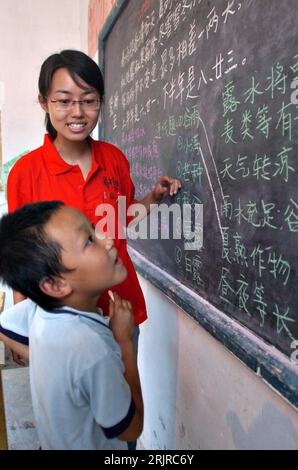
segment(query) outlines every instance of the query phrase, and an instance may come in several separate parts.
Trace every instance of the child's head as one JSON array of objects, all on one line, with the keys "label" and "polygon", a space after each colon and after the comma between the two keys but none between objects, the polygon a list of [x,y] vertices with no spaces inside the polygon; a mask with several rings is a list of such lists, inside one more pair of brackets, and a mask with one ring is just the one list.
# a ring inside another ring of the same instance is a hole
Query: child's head
[{"label": "child's head", "polygon": [[30,298],[47,311],[65,305],[70,305],[85,299],[97,299],[103,290],[122,282],[127,277],[126,269],[118,258],[116,249],[112,240],[105,237],[101,238],[96,237],[92,226],[84,214],[58,201],[46,201],[38,203],[25,205],[20,209],[10,214],[3,216],[0,222],[0,278],[12,288]]},{"label": "child's head", "polygon": [[[45,122],[47,131],[54,140],[57,136],[57,127],[52,116],[50,116],[51,112],[49,97],[55,100],[59,100],[63,107],[62,101],[73,100],[92,100],[96,98],[99,101],[97,106],[87,105],[87,115],[90,110],[94,121],[94,128],[98,120],[99,109],[104,95],[104,84],[102,74],[97,64],[87,55],[80,51],[72,50],[65,50],[60,53],[54,54],[48,57],[42,65],[39,78],[39,100],[43,108],[46,112]],[[57,78],[57,71],[61,75],[61,70],[67,73],[72,80],[79,88],[82,96],[76,97],[72,96],[72,90],[67,87],[64,82],[59,81],[58,86],[62,83],[62,90],[67,93],[55,92],[58,90],[53,89],[53,80]],[[59,107],[59,103],[55,103],[52,107],[55,112],[55,107]],[[58,110],[58,119],[62,114],[60,108]],[[73,111],[72,105],[68,111]]]}]

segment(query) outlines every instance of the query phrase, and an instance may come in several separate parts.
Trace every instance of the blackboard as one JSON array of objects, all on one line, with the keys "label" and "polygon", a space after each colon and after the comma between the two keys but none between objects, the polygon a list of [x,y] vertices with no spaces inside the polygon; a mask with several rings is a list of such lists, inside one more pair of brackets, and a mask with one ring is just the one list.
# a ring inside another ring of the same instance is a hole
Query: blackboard
[{"label": "blackboard", "polygon": [[298,48],[297,27],[298,3],[294,0],[158,0],[132,0],[118,2],[118,12],[104,40],[103,64],[106,90],[103,126],[105,139],[121,148],[129,160],[137,197],[142,198],[152,187],[157,177],[166,174],[180,179],[184,187],[171,202],[192,204],[202,203],[204,208],[203,249],[195,251],[184,250],[184,240],[140,240],[128,242],[134,249],[163,271],[274,346],[289,357],[293,352],[293,345],[298,338],[297,240],[298,222],[297,145],[298,108],[293,81],[298,78]]}]

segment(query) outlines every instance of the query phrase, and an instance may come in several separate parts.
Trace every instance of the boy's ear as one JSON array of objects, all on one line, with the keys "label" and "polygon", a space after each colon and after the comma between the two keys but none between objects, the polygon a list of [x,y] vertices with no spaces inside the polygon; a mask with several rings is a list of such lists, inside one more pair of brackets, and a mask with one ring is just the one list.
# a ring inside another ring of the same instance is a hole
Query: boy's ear
[{"label": "boy's ear", "polygon": [[48,105],[46,99],[41,95],[38,96],[38,100],[40,104],[40,105],[45,112],[48,113]]},{"label": "boy's ear", "polygon": [[62,278],[56,277],[52,279],[48,278],[44,278],[40,281],[39,286],[42,292],[47,295],[58,299],[63,298],[67,296],[72,292],[72,288],[70,284],[64,279]]}]

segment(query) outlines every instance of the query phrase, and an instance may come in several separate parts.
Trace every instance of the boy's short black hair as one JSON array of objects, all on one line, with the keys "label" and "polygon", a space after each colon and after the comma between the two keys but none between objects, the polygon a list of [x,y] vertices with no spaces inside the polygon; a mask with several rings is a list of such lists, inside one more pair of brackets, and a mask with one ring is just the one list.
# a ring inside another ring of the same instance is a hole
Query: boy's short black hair
[{"label": "boy's short black hair", "polygon": [[45,201],[36,203],[24,205],[22,208],[3,216],[0,221],[0,279],[13,289],[28,297],[46,310],[53,310],[54,308],[61,307],[61,303],[56,299],[49,296],[43,293],[39,286],[40,281],[44,278],[48,278],[52,279],[68,271],[62,264],[61,257],[61,246],[47,235],[44,229],[45,224],[49,221],[52,215],[65,204],[60,201]]}]

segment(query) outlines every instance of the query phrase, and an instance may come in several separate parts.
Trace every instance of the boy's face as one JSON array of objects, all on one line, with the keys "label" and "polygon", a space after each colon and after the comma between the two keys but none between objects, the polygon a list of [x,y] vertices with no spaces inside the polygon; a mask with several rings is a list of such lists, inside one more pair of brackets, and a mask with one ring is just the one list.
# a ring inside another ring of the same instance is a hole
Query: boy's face
[{"label": "boy's face", "polygon": [[102,291],[124,281],[127,275],[127,271],[122,262],[119,258],[113,240],[105,238],[101,239],[95,236],[94,230],[91,224],[84,214],[71,207],[62,206],[50,219],[45,228],[47,234],[53,239],[59,243],[62,248],[61,256],[63,266],[74,271],[62,274],[63,278],[67,280],[71,286],[74,292],[82,296],[90,296],[95,295],[99,296]]}]

